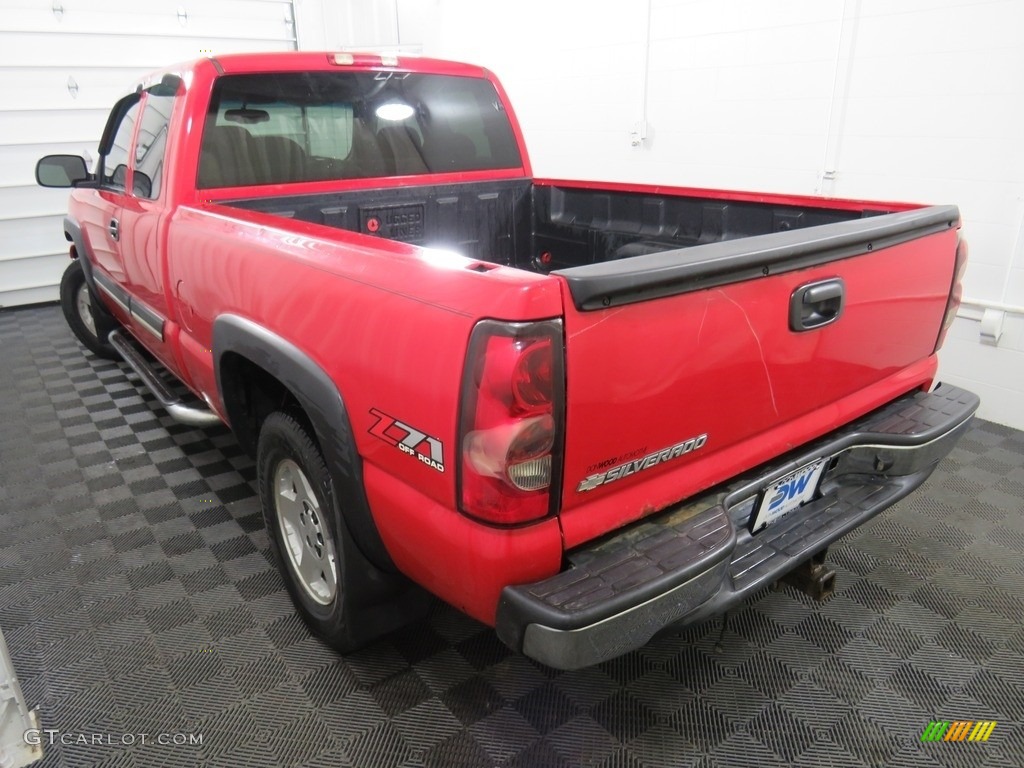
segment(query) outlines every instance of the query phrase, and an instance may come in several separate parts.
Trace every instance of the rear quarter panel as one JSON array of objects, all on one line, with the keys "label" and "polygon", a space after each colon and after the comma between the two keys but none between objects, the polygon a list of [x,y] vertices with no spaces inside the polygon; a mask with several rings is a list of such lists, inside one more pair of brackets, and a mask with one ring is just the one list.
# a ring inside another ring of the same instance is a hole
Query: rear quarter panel
[{"label": "rear quarter panel", "polygon": [[[236,314],[259,324],[301,349],[336,382],[348,412],[364,472],[371,509],[385,545],[400,571],[481,620],[492,620],[499,590],[507,584],[533,580],[558,570],[562,541],[554,519],[525,531],[502,531],[470,522],[456,510],[455,483],[457,415],[465,355],[471,330],[479,319],[529,320],[560,316],[561,294],[557,279],[490,265],[482,272],[470,268],[479,263],[449,253],[429,250],[293,221],[288,222],[263,214],[212,206],[178,209],[171,224],[169,238],[169,274],[182,323],[182,355],[196,389],[219,402],[210,348],[213,322],[222,313]],[[440,441],[443,471],[403,451],[378,435],[381,413]]]}]

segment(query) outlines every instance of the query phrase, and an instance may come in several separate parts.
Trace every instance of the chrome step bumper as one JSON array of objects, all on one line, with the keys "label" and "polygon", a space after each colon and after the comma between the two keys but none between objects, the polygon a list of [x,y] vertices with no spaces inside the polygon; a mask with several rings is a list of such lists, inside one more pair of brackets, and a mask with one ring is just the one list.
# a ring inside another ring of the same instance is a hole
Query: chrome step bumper
[{"label": "chrome step bumper", "polygon": [[[980,402],[975,394],[943,384],[931,393],[911,393],[800,449],[797,453],[739,478],[722,491],[674,507],[630,527],[612,539],[568,554],[572,567],[543,581],[504,588],[498,608],[496,631],[508,646],[557,669],[572,669],[591,665],[644,645],[663,627],[696,623],[733,606],[758,589],[773,582],[920,486],[965,431]],[[750,532],[749,522],[764,489],[802,467],[823,457],[829,461],[815,498],[756,534]]]}]

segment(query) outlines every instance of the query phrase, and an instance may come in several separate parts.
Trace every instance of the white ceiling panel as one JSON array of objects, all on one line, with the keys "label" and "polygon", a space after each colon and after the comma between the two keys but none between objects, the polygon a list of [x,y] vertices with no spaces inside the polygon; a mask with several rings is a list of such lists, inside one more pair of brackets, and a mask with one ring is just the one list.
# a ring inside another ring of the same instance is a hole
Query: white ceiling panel
[{"label": "white ceiling panel", "polygon": [[149,71],[149,68],[132,67],[54,66],[32,67],[15,65],[0,69],[0,103],[5,111],[45,110],[54,109],[94,109],[106,113],[119,96],[123,95],[133,82]]},{"label": "white ceiling panel", "polygon": [[57,300],[59,295],[59,289],[57,285],[47,285],[42,287],[12,290],[0,292],[0,308],[7,306],[12,307],[24,305],[52,302]]},{"label": "white ceiling panel", "polygon": [[0,306],[13,306],[8,295],[26,289],[53,287],[55,299],[60,277],[70,260],[66,250],[58,253],[36,256],[35,258],[10,261],[0,261]]},{"label": "white ceiling panel", "polygon": [[59,278],[67,262],[67,244],[63,237],[61,223],[66,210],[67,190],[45,190],[35,186],[34,165],[42,155],[57,153],[82,154],[92,161],[108,111],[138,78],[155,69],[201,56],[238,52],[293,50],[296,46],[292,0],[0,0],[3,15],[0,30],[0,307],[56,299]]},{"label": "white ceiling panel", "polygon": [[13,8],[5,8],[4,29],[20,33],[31,33],[75,35],[103,35],[113,33],[124,33],[131,36],[232,37],[256,37],[271,40],[294,39],[293,19],[290,2],[252,2],[248,0],[209,0],[186,2],[179,0],[62,0],[53,4],[40,2],[21,4]]},{"label": "white ceiling panel", "polygon": [[89,34],[100,34],[114,29],[121,30],[128,24],[141,35],[160,33],[171,19],[178,28],[194,31],[234,24],[243,15],[248,22],[287,26],[293,17],[291,0],[264,0],[260,3],[248,0],[158,0],[62,0],[53,3],[36,0],[4,3],[4,28],[27,32],[73,32]]},{"label": "white ceiling panel", "polygon": [[69,193],[67,189],[49,189],[38,186],[33,183],[24,185],[0,186],[0,211],[5,218],[33,217],[51,214],[65,211]]},{"label": "white ceiling panel", "polygon": [[159,37],[124,34],[84,35],[62,35],[57,46],[52,36],[41,33],[14,33],[0,30],[0,66],[7,68],[23,66],[31,67],[54,66],[73,68],[80,62],[89,62],[90,66],[111,67],[122,65],[152,70],[174,62],[196,58],[211,50],[214,54],[259,50],[264,51],[291,50],[295,47],[292,41],[272,38],[165,36]]},{"label": "white ceiling panel", "polygon": [[44,146],[57,143],[80,142],[86,144],[98,144],[98,140],[107,119],[108,108],[100,109],[82,110],[62,109],[0,112],[0,146],[25,145]]},{"label": "white ceiling panel", "polygon": [[49,154],[82,154],[87,149],[95,158],[96,142],[76,142],[55,143],[42,145],[28,144],[0,146],[0,183],[12,186],[26,186],[35,184],[35,167],[40,157]]},{"label": "white ceiling panel", "polygon": [[48,255],[57,252],[67,252],[69,245],[63,235],[63,214],[52,215],[14,219],[0,219],[0,262],[15,261]]}]

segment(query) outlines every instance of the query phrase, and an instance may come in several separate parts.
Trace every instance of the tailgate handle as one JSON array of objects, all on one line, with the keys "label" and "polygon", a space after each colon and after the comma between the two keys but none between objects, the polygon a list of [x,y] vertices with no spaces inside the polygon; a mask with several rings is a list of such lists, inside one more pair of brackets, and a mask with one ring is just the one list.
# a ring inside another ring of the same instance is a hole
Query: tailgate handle
[{"label": "tailgate handle", "polygon": [[845,287],[842,278],[834,278],[807,284],[796,289],[791,298],[789,316],[789,325],[791,330],[799,332],[822,327],[836,321],[841,315],[845,298]]}]

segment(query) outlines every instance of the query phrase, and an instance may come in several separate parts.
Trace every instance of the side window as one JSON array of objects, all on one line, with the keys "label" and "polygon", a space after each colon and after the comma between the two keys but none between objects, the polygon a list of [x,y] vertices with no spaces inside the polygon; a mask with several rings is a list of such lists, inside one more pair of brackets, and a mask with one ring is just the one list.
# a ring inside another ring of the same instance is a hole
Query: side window
[{"label": "side window", "polygon": [[127,175],[128,157],[129,149],[139,109],[139,103],[137,99],[122,116],[117,126],[109,152],[102,158],[101,181],[104,185],[124,192]]},{"label": "side window", "polygon": [[174,95],[157,95],[149,93],[145,103],[134,152],[133,194],[139,197],[154,199],[160,195],[169,123],[174,103]]}]

